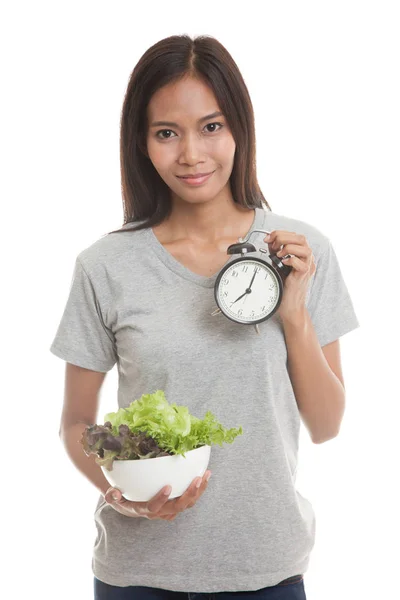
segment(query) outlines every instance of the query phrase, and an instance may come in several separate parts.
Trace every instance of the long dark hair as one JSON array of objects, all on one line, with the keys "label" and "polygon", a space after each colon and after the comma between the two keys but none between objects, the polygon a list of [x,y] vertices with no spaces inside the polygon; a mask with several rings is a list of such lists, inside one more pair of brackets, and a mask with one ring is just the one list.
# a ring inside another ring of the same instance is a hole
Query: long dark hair
[{"label": "long dark hair", "polygon": [[192,39],[187,35],[174,35],[161,40],[148,49],[140,59],[131,74],[123,102],[120,125],[120,155],[121,183],[124,212],[124,225],[143,221],[138,227],[121,229],[110,232],[134,231],[158,225],[171,214],[172,206],[170,190],[156,170],[147,154],[147,107],[153,94],[163,86],[190,76],[200,79],[212,89],[222,112],[226,118],[236,145],[235,158],[230,180],[233,199],[237,204],[250,209],[263,206],[271,210],[258,185],[256,173],[256,144],[253,106],[246,86],[238,67],[229,53],[220,42],[210,36],[199,36]]}]

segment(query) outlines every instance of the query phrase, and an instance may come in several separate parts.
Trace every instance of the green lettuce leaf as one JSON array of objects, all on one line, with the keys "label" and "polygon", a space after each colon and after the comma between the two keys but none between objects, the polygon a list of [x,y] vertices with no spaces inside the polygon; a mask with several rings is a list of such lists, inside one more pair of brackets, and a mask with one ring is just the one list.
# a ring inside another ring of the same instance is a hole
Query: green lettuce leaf
[{"label": "green lettuce leaf", "polygon": [[178,454],[184,456],[187,451],[206,445],[232,443],[237,436],[243,433],[242,427],[237,428],[225,429],[209,410],[203,420],[190,415],[188,407],[168,403],[162,390],[158,390],[154,393],[142,395],[140,399],[134,401],[126,408],[121,408],[116,412],[107,413],[104,418],[105,422],[104,426],[98,425],[92,425],[84,431],[81,441],[86,455],[97,454],[96,462],[111,470],[113,460],[131,460]]}]

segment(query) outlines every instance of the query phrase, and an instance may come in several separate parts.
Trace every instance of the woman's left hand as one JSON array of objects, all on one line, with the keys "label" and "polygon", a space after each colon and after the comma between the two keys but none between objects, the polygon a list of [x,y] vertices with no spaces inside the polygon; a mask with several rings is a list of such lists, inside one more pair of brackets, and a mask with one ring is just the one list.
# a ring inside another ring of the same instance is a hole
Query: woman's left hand
[{"label": "woman's left hand", "polygon": [[[305,236],[283,230],[275,230],[271,232],[270,237],[266,236],[264,239],[268,244],[270,254],[275,253],[282,260],[283,264],[293,267],[288,276],[284,277],[284,288],[282,301],[277,312],[283,320],[290,321],[295,321],[304,311],[307,291],[310,278],[314,275],[316,268],[314,256]],[[282,257],[290,253],[293,256],[283,261]]]}]

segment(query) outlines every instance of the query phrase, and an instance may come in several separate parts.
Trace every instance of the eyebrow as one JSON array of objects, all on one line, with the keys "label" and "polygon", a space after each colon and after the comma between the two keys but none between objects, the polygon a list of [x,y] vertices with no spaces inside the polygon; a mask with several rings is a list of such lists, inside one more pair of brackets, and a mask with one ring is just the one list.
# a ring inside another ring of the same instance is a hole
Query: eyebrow
[{"label": "eyebrow", "polygon": [[[168,126],[180,128],[178,124],[174,122],[162,121],[156,121],[151,124],[151,127],[158,126]],[[201,118],[198,121],[198,123],[205,121],[218,116],[223,116],[222,112],[217,111],[211,114]]]}]

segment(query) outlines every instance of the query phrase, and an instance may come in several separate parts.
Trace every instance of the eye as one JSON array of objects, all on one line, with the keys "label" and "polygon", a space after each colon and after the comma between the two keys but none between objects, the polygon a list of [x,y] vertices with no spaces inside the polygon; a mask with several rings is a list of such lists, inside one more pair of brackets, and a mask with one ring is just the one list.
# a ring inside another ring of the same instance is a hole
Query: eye
[{"label": "eye", "polygon": [[[165,129],[163,130],[161,130],[156,133],[155,136],[159,138],[160,137],[159,134],[161,134],[165,132],[170,132],[173,130]],[[170,136],[166,137],[162,137],[159,139],[170,139]]]},{"label": "eye", "polygon": [[[206,127],[217,125],[219,125],[221,129],[224,125],[222,123],[214,122],[215,123],[210,123],[205,126]],[[216,131],[214,130],[215,131],[213,131],[209,133],[213,133]],[[216,130],[217,132],[218,130],[218,129]]]},{"label": "eye", "polygon": [[[165,137],[158,135],[161,134],[165,132],[172,132],[172,130],[168,129],[162,129],[164,130],[160,130],[154,135],[160,139],[166,140],[167,139],[171,139],[171,136]],[[205,128],[208,127],[218,125],[219,127],[220,128],[213,131],[209,131],[208,133],[215,133],[224,127],[224,124],[223,124],[219,122],[213,122],[215,123],[210,123],[205,126]]]}]

